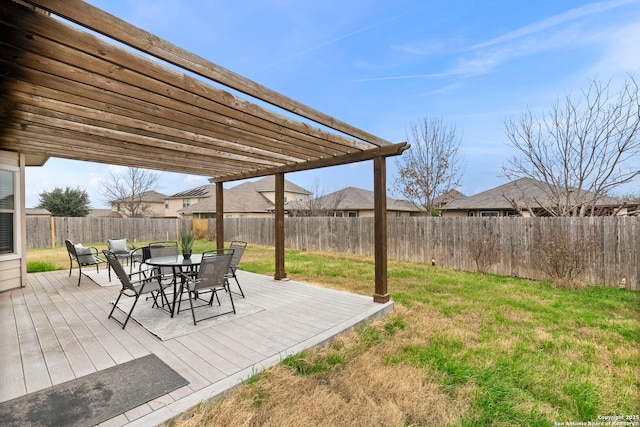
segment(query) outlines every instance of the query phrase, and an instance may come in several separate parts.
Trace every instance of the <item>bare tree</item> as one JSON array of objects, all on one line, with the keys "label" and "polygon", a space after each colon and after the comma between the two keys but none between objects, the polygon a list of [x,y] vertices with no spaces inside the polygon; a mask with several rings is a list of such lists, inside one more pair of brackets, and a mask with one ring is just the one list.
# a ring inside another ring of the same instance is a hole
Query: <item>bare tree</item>
[{"label": "bare tree", "polygon": [[592,80],[588,89],[581,91],[581,96],[576,98],[566,95],[563,100],[558,100],[547,113],[538,119],[530,109],[518,119],[506,119],[505,124],[506,134],[510,144],[519,153],[508,160],[503,169],[504,175],[512,180],[524,177],[532,178],[543,183],[546,203],[542,205],[548,215],[557,216],[582,216],[596,213],[599,202],[620,185],[630,182],[640,173],[637,169],[625,168],[628,161],[640,152],[640,107],[638,82],[630,75],[618,91],[611,90],[611,80],[605,84]]},{"label": "bare tree", "polygon": [[110,173],[111,177],[111,182],[103,188],[102,194],[106,201],[116,208],[117,211],[126,217],[144,217],[150,214],[151,206],[145,202],[144,198],[150,193],[157,190],[160,176],[158,173],[143,169],[130,167],[120,174]]},{"label": "bare tree", "polygon": [[428,215],[433,214],[434,210],[433,202],[435,198],[459,187],[464,165],[459,153],[461,139],[457,135],[455,126],[450,126],[444,123],[441,118],[432,118],[425,116],[421,122],[411,124],[408,139],[412,147],[396,160],[398,174],[394,184],[394,188]]}]

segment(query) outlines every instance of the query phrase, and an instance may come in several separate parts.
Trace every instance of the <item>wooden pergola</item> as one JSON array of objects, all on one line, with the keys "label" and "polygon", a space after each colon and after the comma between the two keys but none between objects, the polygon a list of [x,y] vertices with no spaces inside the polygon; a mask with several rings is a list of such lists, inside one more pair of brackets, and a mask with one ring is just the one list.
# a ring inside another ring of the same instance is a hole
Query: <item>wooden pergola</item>
[{"label": "wooden pergola", "polygon": [[[25,153],[28,165],[41,165],[50,157],[54,157],[208,176],[217,188],[217,212],[223,212],[222,183],[274,174],[276,178],[275,242],[276,254],[275,279],[285,279],[284,258],[284,173],[373,160],[375,204],[376,273],[374,301],[387,302],[386,157],[399,155],[410,146],[405,142],[394,144],[329,116],[234,73],[79,0],[3,0],[0,6],[1,44],[0,55],[2,107],[0,114],[0,149]],[[233,94],[229,89],[296,115],[294,119]],[[223,220],[216,220],[217,242],[220,248],[224,243]],[[128,48],[114,44],[112,40],[125,44]]]}]

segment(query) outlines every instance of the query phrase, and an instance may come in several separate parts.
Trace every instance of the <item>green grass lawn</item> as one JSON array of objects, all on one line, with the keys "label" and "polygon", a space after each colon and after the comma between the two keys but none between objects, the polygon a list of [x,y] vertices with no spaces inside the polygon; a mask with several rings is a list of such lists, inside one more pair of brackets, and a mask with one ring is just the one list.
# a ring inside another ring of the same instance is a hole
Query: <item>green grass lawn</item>
[{"label": "green grass lawn", "polygon": [[[27,272],[35,272],[61,270],[69,268],[69,258],[67,252],[66,247],[60,247],[58,248],[45,248],[31,249],[27,250]],[[196,240],[193,247],[193,253],[201,253],[206,250],[216,249],[216,243],[204,240]],[[97,248],[101,256],[103,250],[107,250],[106,243],[99,243],[97,244],[84,244],[84,246],[92,246]],[[135,246],[140,247],[147,245],[149,242],[137,242]],[[74,267],[78,266],[74,263]]]},{"label": "green grass lawn", "polygon": [[[396,305],[394,313],[343,337],[328,345],[284,360],[282,364],[251,379],[221,400],[198,408],[189,419],[175,425],[423,425],[482,426],[553,426],[555,422],[596,422],[601,415],[640,415],[640,300],[637,292],[592,286],[581,290],[554,289],[549,283],[447,270],[429,265],[389,260],[389,292]],[[349,255],[287,250],[286,271],[291,279],[371,296],[374,284],[374,259]],[[274,248],[249,245],[240,267],[256,273],[272,275],[274,270]],[[29,259],[40,251],[27,251]],[[68,260],[63,259],[62,268],[68,268]]]}]

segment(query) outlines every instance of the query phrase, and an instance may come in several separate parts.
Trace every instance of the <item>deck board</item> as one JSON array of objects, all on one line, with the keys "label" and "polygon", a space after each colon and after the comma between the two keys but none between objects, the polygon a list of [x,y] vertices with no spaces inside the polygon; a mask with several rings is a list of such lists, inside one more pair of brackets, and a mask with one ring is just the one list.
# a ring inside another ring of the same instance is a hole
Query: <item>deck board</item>
[{"label": "deck board", "polygon": [[8,292],[0,295],[0,338],[3,349],[0,353],[0,385],[0,401],[10,400],[26,393],[26,389],[22,372],[22,366],[17,327],[11,300],[11,296]]},{"label": "deck board", "polygon": [[386,314],[393,309],[393,303],[377,304],[369,298],[292,281],[277,281],[269,277],[239,271],[238,276],[248,302],[263,307],[262,311],[230,320],[166,341],[160,340],[132,319],[125,329],[107,316],[119,291],[119,286],[101,287],[85,276],[77,287],[77,269],[70,275],[65,271],[29,274],[27,287],[0,293],[0,330],[3,347],[0,357],[0,402],[98,371],[148,354],[154,353],[189,381],[188,385],[103,423],[102,427],[156,425],[195,405],[201,400],[211,398],[292,354],[324,342],[337,334],[371,318]]}]

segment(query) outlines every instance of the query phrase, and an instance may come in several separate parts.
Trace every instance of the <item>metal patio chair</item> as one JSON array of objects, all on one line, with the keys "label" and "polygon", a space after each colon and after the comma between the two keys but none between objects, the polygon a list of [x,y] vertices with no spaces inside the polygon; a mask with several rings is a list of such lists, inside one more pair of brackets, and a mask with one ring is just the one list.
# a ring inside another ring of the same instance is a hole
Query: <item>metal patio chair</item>
[{"label": "metal patio chair", "polygon": [[[114,270],[122,285],[120,292],[109,314],[108,318],[112,318],[121,325],[124,330],[127,324],[139,299],[143,295],[150,295],[154,300],[153,307],[159,307],[158,298],[163,306],[169,303],[163,288],[157,277],[151,274],[149,270],[145,271],[139,271],[131,274],[127,274],[116,255],[112,251],[104,250],[103,252],[111,268]],[[123,322],[113,316],[122,295],[135,298],[126,318]],[[132,276],[138,276],[137,280],[132,280]]]},{"label": "metal patio chair", "polygon": [[[96,265],[96,272],[99,272],[99,265],[106,262],[106,260],[100,257],[97,248],[93,247],[85,247],[81,244],[75,244],[70,240],[66,238],[65,243],[67,249],[70,262],[70,267],[69,276],[71,276],[73,264],[75,261],[78,265],[79,271],[78,286],[80,285],[82,274],[82,267],[92,266]],[[110,279],[110,269],[109,271],[109,281]]]},{"label": "metal patio chair", "polygon": [[[211,251],[203,256],[199,269],[196,276],[182,273],[179,296],[184,292],[188,293],[189,302],[194,324],[195,325],[200,321],[220,316],[225,314],[236,313],[232,292],[229,291],[228,272],[232,257],[232,250],[227,249],[223,249],[218,251]],[[198,319],[196,317],[196,309],[204,307],[210,307],[213,312],[213,300],[217,300],[219,306],[222,307],[218,294],[219,291],[223,291],[229,297],[230,309],[223,311],[214,311],[214,314]],[[211,298],[207,300],[202,298],[202,294],[210,292],[212,292]],[[182,300],[181,298],[178,302],[177,314],[179,313]],[[198,301],[202,301],[199,305],[195,305]]]},{"label": "metal patio chair", "polygon": [[119,261],[126,261],[127,265],[130,265],[130,270],[132,269],[132,265],[134,261],[134,256],[136,253],[136,248],[134,244],[125,238],[123,239],[108,239],[106,243],[107,243],[107,250],[115,254]]},{"label": "metal patio chair", "polygon": [[[151,258],[169,256],[179,256],[178,241],[160,241],[158,242],[153,242],[148,244],[148,257],[145,259]],[[159,275],[161,281],[169,279],[171,284],[175,279],[174,269],[170,267],[157,267],[157,275]]]},{"label": "metal patio chair", "polygon": [[236,271],[247,245],[247,243],[242,241],[232,241],[229,248],[233,250],[233,254],[229,270],[228,277],[234,279],[240,292],[233,292],[245,299],[245,296],[236,275]]}]

